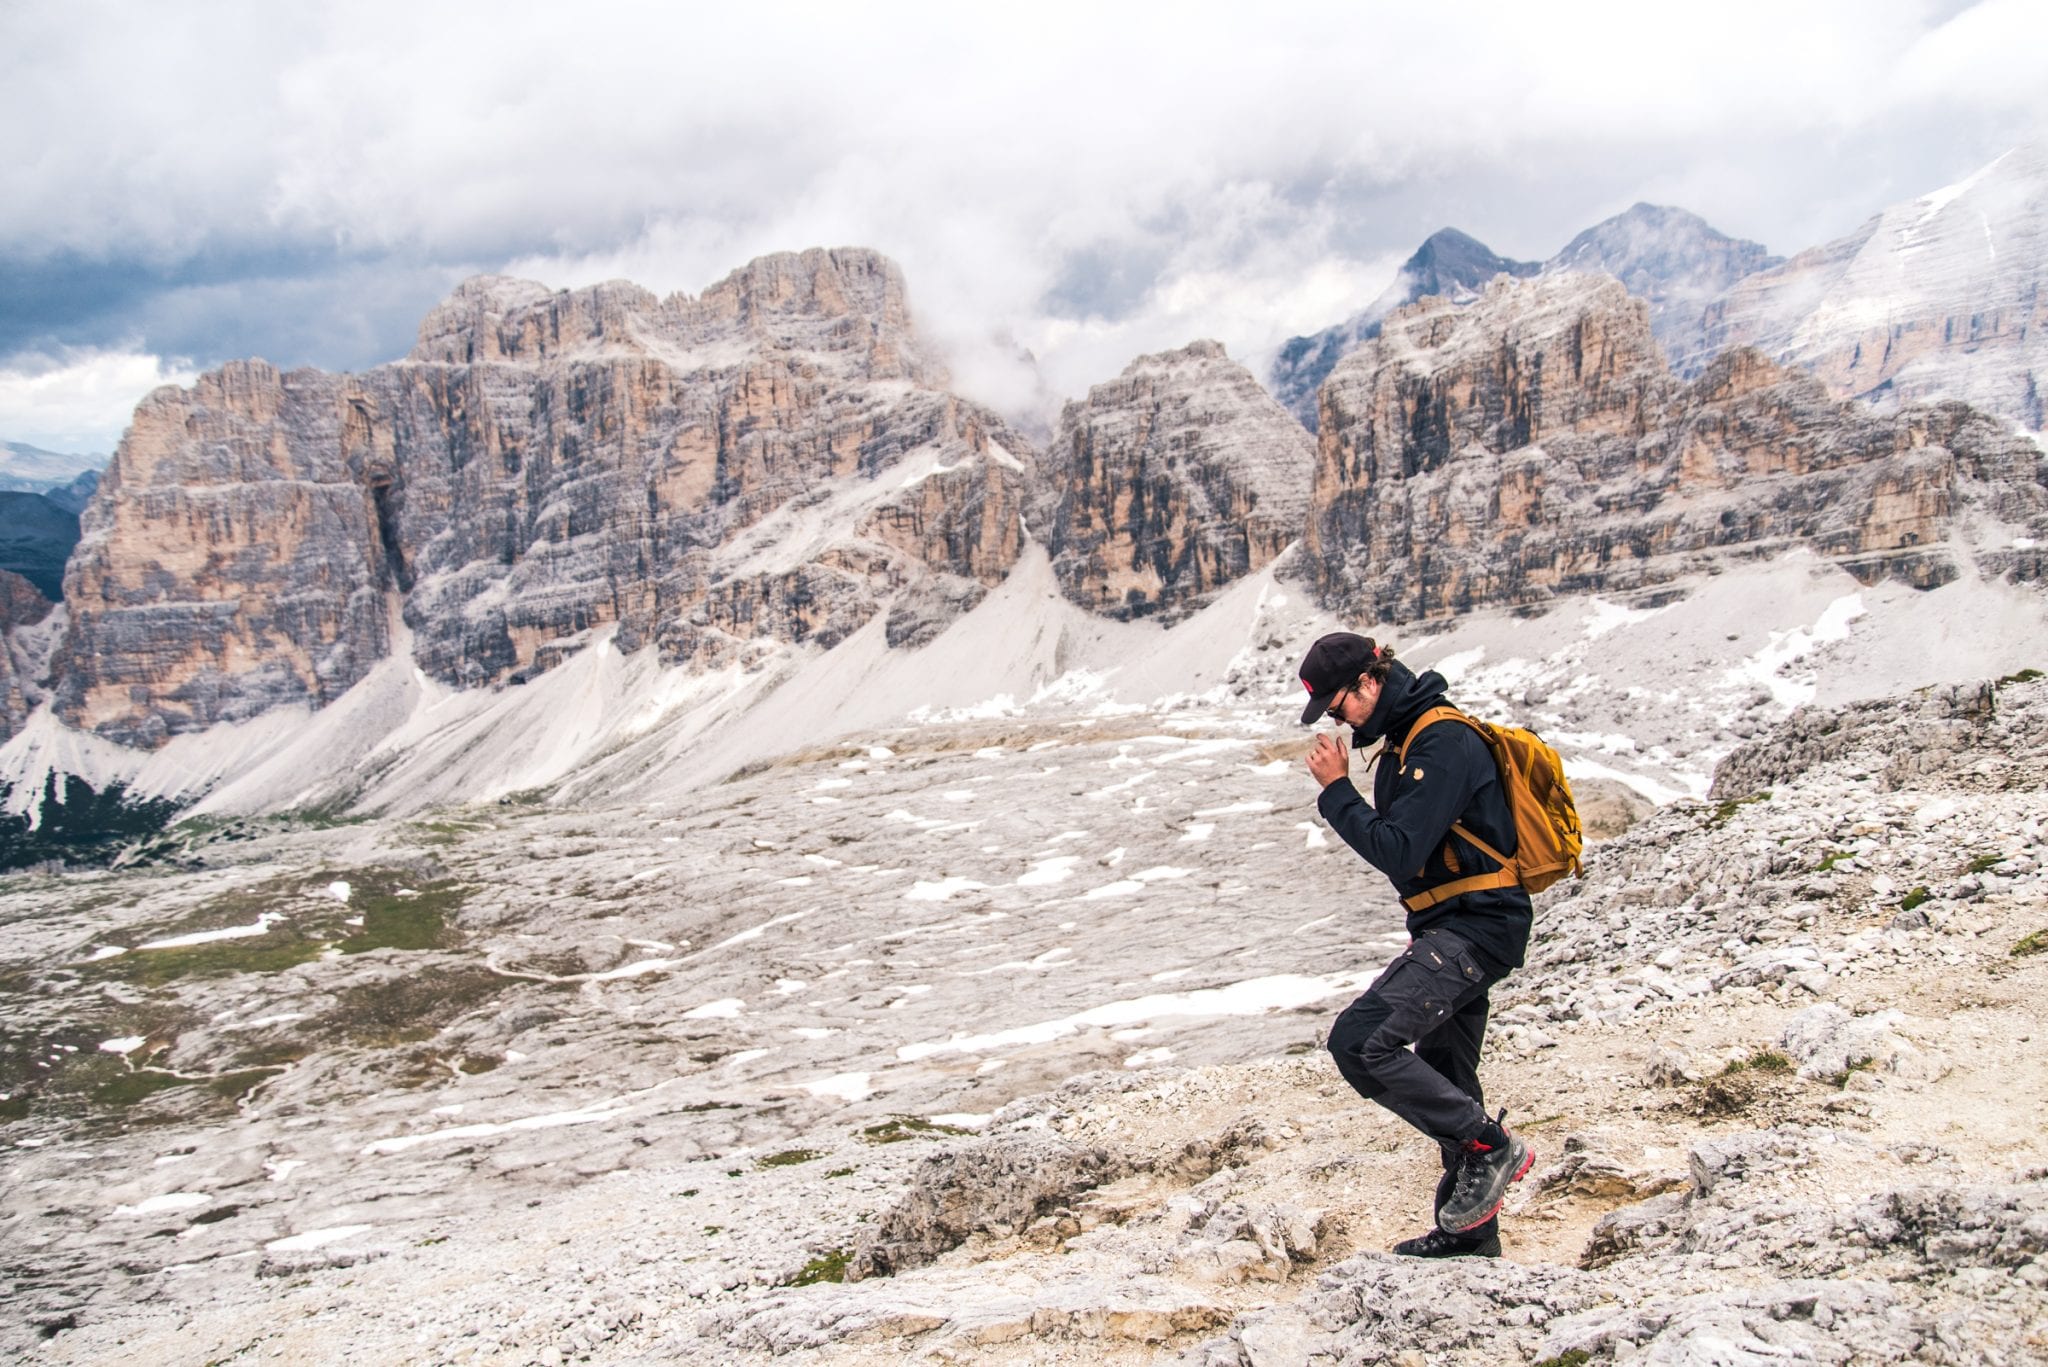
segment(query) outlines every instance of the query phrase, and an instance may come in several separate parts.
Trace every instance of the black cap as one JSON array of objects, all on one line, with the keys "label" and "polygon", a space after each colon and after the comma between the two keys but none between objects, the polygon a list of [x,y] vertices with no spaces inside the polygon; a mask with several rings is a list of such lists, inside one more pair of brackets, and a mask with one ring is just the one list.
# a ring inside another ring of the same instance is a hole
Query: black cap
[{"label": "black cap", "polygon": [[1311,698],[1301,717],[1301,725],[1311,725],[1323,716],[1339,691],[1354,684],[1378,656],[1372,642],[1356,634],[1340,632],[1323,636],[1312,645],[1301,664],[1299,675]]}]

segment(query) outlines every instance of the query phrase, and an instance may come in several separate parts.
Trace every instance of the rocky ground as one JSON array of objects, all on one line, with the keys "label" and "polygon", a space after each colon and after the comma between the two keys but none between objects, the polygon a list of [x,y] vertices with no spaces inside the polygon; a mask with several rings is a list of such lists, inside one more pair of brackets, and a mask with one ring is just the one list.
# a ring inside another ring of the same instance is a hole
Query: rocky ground
[{"label": "rocky ground", "polygon": [[798,756],[672,805],[571,813],[516,803],[432,821],[222,826],[181,868],[0,883],[6,1190],[0,1198],[10,1353],[59,1363],[832,1361],[1311,1363],[2043,1361],[2048,1349],[2048,1146],[2037,1126],[2048,1075],[2035,1034],[2048,985],[2048,683],[2015,678],[1796,717],[1730,756],[1708,801],[1671,804],[1596,850],[1586,880],[1545,897],[1530,965],[1496,992],[1486,1082],[1539,1153],[1505,1218],[1506,1258],[1421,1265],[1379,1251],[1426,1226],[1435,1151],[1344,1088],[1319,1047],[1322,1028],[1403,938],[1368,873],[1315,827],[1295,740],[1247,710],[931,728]]}]

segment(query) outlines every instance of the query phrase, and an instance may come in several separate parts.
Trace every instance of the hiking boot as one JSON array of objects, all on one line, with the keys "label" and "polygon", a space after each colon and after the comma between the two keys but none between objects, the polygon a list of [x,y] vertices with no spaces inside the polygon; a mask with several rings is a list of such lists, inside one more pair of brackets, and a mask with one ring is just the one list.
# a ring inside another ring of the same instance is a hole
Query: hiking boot
[{"label": "hiking boot", "polygon": [[1448,1235],[1439,1228],[1433,1228],[1422,1235],[1393,1245],[1392,1252],[1402,1256],[1421,1258],[1483,1257],[1498,1258],[1503,1252],[1497,1232],[1476,1240]]},{"label": "hiking boot", "polygon": [[1509,1185],[1527,1173],[1535,1158],[1528,1144],[1496,1121],[1506,1142],[1490,1145],[1477,1140],[1466,1141],[1450,1197],[1438,1213],[1438,1224],[1445,1233],[1454,1235],[1475,1229],[1493,1217],[1500,1208]]}]

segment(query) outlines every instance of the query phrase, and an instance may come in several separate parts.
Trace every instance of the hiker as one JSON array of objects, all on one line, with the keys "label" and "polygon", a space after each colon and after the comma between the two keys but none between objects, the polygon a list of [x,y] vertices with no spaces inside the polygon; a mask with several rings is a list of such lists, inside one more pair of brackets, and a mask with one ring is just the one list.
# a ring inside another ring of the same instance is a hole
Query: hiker
[{"label": "hiker", "polygon": [[[1477,1073],[1492,987],[1523,962],[1532,922],[1531,897],[1518,885],[1467,890],[1432,902],[1429,890],[1504,867],[1451,829],[1455,822],[1512,859],[1517,831],[1493,753],[1479,731],[1453,720],[1437,720],[1418,730],[1402,759],[1395,758],[1418,718],[1445,705],[1446,680],[1433,670],[1416,676],[1385,646],[1353,633],[1333,633],[1314,642],[1298,672],[1310,696],[1301,724],[1312,725],[1325,715],[1352,728],[1350,748],[1331,732],[1318,733],[1306,761],[1321,789],[1318,811],[1347,845],[1389,878],[1407,906],[1410,943],[1334,1022],[1327,1044],[1340,1072],[1353,1088],[1438,1142],[1444,1170],[1434,1197],[1438,1226],[1394,1246],[1394,1253],[1415,1257],[1500,1256],[1497,1213],[1507,1190],[1534,1162],[1527,1143],[1504,1128],[1505,1112],[1489,1119]],[[1349,750],[1385,741],[1369,806],[1349,781]]]}]

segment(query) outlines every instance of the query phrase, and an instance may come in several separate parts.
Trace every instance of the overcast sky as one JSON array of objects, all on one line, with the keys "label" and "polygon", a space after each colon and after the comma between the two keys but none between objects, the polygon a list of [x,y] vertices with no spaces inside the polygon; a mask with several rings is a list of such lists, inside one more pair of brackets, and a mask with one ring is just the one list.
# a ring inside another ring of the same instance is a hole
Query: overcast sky
[{"label": "overcast sky", "polygon": [[1430,231],[1456,225],[1511,258],[1548,258],[1578,231],[1640,200],[1680,206],[1783,255],[1846,233],[1876,210],[1958,180],[2014,144],[2048,133],[2048,7],[2037,0],[1557,4],[802,5],[341,3],[158,4],[4,0],[0,14],[0,437],[60,450],[109,451],[143,393],[234,357],[356,370],[404,355],[422,314],[464,275],[508,271],[561,289],[613,277],[695,294],[760,253],[817,246],[874,246],[904,267],[921,329],[950,353],[958,387],[1014,414],[1031,401],[1031,377],[1009,358],[1028,347],[1053,394],[1076,397],[1141,354],[1212,336],[1261,373],[1280,342],[1356,313]]}]

